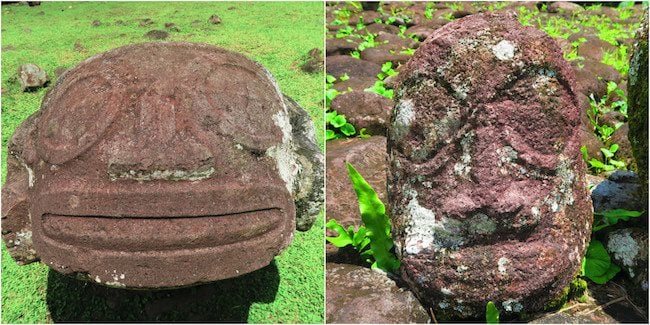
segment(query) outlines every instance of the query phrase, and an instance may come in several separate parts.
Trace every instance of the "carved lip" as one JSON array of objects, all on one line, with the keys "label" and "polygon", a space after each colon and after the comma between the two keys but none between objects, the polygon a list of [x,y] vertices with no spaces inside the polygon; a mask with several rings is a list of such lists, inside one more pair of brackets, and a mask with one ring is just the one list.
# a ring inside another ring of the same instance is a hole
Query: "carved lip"
[{"label": "carved lip", "polygon": [[277,208],[271,208],[224,215],[217,215],[182,217],[137,217],[83,216],[48,214],[42,215],[42,228],[45,236],[53,240],[64,244],[91,249],[134,252],[141,251],[159,251],[193,249],[198,248],[222,246],[245,241],[261,236],[283,226],[285,217],[283,211]]}]

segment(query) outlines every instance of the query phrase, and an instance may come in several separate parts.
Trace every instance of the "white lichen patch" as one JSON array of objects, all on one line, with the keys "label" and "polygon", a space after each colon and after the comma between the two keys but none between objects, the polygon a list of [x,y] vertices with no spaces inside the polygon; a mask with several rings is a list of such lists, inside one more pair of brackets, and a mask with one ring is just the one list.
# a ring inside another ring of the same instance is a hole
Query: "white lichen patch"
[{"label": "white lichen patch", "polygon": [[442,309],[445,309],[449,307],[450,306],[448,302],[443,302],[445,301],[441,302],[437,305]]},{"label": "white lichen patch", "polygon": [[398,140],[408,133],[415,114],[414,111],[414,105],[411,99],[401,99],[395,107],[395,118],[392,127],[392,135],[394,140]]},{"label": "white lichen patch", "polygon": [[23,245],[30,246],[32,245],[32,231],[30,230],[23,229],[19,231],[17,231],[15,236],[14,245],[17,246]]},{"label": "white lichen patch", "polygon": [[516,46],[512,43],[511,42],[506,40],[503,40],[498,43],[492,47],[492,52],[497,58],[498,59],[502,61],[511,60],[514,56],[516,50]]},{"label": "white lichen patch", "polygon": [[407,206],[408,219],[407,226],[405,230],[405,245],[404,250],[406,254],[417,254],[426,249],[430,249],[434,241],[435,225],[435,213],[432,211],[420,205],[417,198],[417,192],[412,190],[405,192],[411,195],[411,199]]},{"label": "white lichen patch", "polygon": [[27,170],[28,176],[28,187],[31,188],[34,186],[34,182],[35,178],[34,176],[34,172],[26,163],[21,160],[20,161],[23,167]]},{"label": "white lichen patch", "polygon": [[445,295],[451,295],[454,293],[448,288],[443,287],[443,288],[440,289],[441,293],[443,293]]},{"label": "white lichen patch", "polygon": [[510,263],[510,260],[504,257],[500,257],[497,263],[497,265],[499,273],[504,274],[504,276],[507,272],[507,267]]},{"label": "white lichen patch", "polygon": [[635,264],[634,260],[639,253],[640,249],[637,243],[631,235],[630,230],[624,230],[610,233],[607,245],[608,250],[616,260],[620,260],[624,266],[628,267],[630,272],[630,276],[635,277],[632,268]]},{"label": "white lichen patch", "polygon": [[99,276],[96,276],[94,280],[98,283],[101,283],[101,280]]},{"label": "white lichen patch", "polygon": [[516,300],[514,299],[509,299],[505,301],[501,304],[506,312],[511,312],[518,313],[522,311],[523,309],[523,305]]},{"label": "white lichen patch", "polygon": [[469,267],[464,265],[459,265],[456,269],[457,272],[459,273],[463,273],[469,269]]},{"label": "white lichen patch", "polygon": [[243,150],[243,146],[241,144],[237,143],[236,145],[235,143],[235,147],[237,150],[241,150],[239,151]]},{"label": "white lichen patch", "polygon": [[296,156],[291,134],[292,130],[289,117],[286,108],[283,103],[283,109],[275,114],[272,119],[277,126],[282,130],[283,136],[282,143],[267,149],[266,155],[274,159],[281,178],[284,181],[289,192],[293,194],[296,177],[300,172],[300,165]]},{"label": "white lichen patch", "polygon": [[140,181],[163,180],[186,180],[193,181],[206,179],[212,176],[215,171],[214,167],[210,167],[203,170],[140,170],[118,171],[109,171],[109,176],[112,182],[118,179],[130,179]]},{"label": "white lichen patch", "polygon": [[454,174],[458,176],[467,177],[471,170],[471,159],[472,161],[471,152],[471,145],[474,140],[475,134],[472,130],[466,134],[461,141],[462,154],[459,161],[454,165]]}]

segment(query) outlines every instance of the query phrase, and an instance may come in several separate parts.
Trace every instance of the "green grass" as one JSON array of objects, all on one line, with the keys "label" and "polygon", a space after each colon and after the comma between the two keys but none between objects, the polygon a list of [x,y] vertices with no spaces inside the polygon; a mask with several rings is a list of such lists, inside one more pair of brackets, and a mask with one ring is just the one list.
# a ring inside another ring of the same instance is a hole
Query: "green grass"
[{"label": "green grass", "polygon": [[[35,63],[47,71],[54,82],[57,67],[70,68],[88,57],[123,45],[150,41],[142,36],[151,29],[164,30],[164,23],[174,22],[181,32],[171,32],[167,41],[186,41],[212,44],[242,53],[266,66],[276,78],[283,92],[293,98],[310,113],[315,123],[319,144],[323,148],[323,74],[306,74],[298,68],[311,48],[323,48],[323,8],[321,2],[267,3],[188,2],[184,3],[104,3],[44,2],[39,6],[11,5],[2,8],[2,180],[6,179],[7,144],[16,127],[27,117],[39,109],[43,96],[54,85],[32,93],[22,93],[17,83],[11,80],[20,65],[28,62]],[[170,291],[148,292],[106,288],[61,276],[40,263],[17,267],[2,245],[2,323],[35,323],[56,321],[121,320],[210,320],[245,321],[259,323],[291,323],[295,322],[322,323],[324,314],[323,219],[322,214],[310,231],[296,234],[291,246],[268,267],[241,277],[198,287]],[[186,305],[173,304],[168,310],[170,296],[192,301]],[[213,26],[207,20],[213,13],[221,16],[222,24]],[[140,28],[139,20],[150,18],[155,24]],[[75,50],[76,41],[87,50],[80,52]],[[102,25],[94,27],[90,24],[98,19]],[[115,24],[120,19],[125,25]]]}]

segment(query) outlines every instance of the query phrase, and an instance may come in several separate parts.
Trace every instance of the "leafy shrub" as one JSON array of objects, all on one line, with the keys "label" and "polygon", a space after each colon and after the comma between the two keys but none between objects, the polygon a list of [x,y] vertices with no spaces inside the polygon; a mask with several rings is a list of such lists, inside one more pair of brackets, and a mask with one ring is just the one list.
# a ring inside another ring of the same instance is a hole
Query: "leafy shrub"
[{"label": "leafy shrub", "polygon": [[339,114],[335,111],[331,111],[326,113],[326,122],[327,126],[326,133],[326,140],[330,140],[340,138],[349,137],[353,136],[356,132],[355,127],[347,121],[345,115]]}]

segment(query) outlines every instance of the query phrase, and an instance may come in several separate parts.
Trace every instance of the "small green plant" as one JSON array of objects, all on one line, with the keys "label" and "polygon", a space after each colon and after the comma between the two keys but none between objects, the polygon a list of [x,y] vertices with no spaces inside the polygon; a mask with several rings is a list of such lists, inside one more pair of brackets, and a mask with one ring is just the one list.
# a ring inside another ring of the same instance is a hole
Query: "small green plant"
[{"label": "small green plant", "polygon": [[326,74],[326,106],[329,107],[333,99],[337,96],[341,94],[341,92],[340,92],[334,88],[333,87],[333,83],[336,82],[337,78],[333,76],[328,74],[327,76]]},{"label": "small green plant", "polygon": [[428,3],[424,11],[424,15],[426,19],[430,20],[433,18],[433,14],[436,10],[433,6],[433,4],[432,3]]},{"label": "small green plant", "polygon": [[463,5],[462,3],[452,2],[447,4],[447,7],[453,11],[459,11],[463,9]]},{"label": "small green plant", "polygon": [[393,99],[394,95],[394,93],[393,89],[390,89],[386,88],[384,82],[380,80],[375,82],[375,83],[372,87],[365,89],[365,91],[372,92],[373,92],[389,99]]},{"label": "small green plant", "polygon": [[602,162],[595,158],[589,158],[586,146],[582,146],[580,150],[582,151],[583,158],[590,168],[597,174],[598,174],[604,171],[612,171],[617,169],[621,170],[625,170],[626,164],[622,161],[617,160],[613,159],[614,156],[619,147],[618,144],[613,144],[608,148],[602,148],[600,149],[603,154],[605,158],[605,162]]},{"label": "small green plant", "polygon": [[[601,116],[612,111],[618,111],[627,119],[627,99],[622,89],[618,88],[618,86],[615,82],[611,81],[607,83],[607,93],[599,100],[597,102],[593,94],[589,95],[590,104],[590,109],[587,113],[591,123],[594,127],[597,135],[604,142],[606,142],[616,129],[623,125],[622,121],[613,126],[605,125],[601,125],[599,121],[600,116]],[[610,97],[615,93],[620,99],[610,104],[608,104]]]},{"label": "small green plant", "polygon": [[326,134],[326,140],[329,140],[353,136],[356,132],[355,127],[347,121],[345,115],[339,114],[335,111],[330,111],[326,113],[326,121],[327,125]]},{"label": "small green plant", "polygon": [[363,225],[355,232],[351,225],[346,231],[336,220],[332,219],[326,224],[326,228],[336,231],[339,235],[336,237],[325,237],[328,241],[338,247],[344,247],[348,245],[352,245],[364,257],[368,259],[367,261],[372,263],[371,268],[376,269],[377,268],[387,272],[394,272],[399,269],[400,263],[392,251],[394,245],[391,236],[391,227],[390,220],[386,214],[384,205],[378,197],[376,193],[372,188],[350,163],[346,163],[351,182],[357,197]]},{"label": "small green plant", "polygon": [[360,59],[360,52],[357,50],[354,51],[349,54],[354,58],[359,59]]},{"label": "small green plant", "polygon": [[603,284],[610,280],[620,271],[620,267],[612,263],[611,259],[604,246],[600,241],[593,239],[589,244],[585,257],[583,260],[581,273],[594,282],[598,284]]},{"label": "small green plant", "polygon": [[623,209],[615,209],[611,210],[602,212],[595,212],[594,214],[595,218],[593,227],[591,232],[595,232],[600,230],[611,225],[615,225],[620,221],[627,221],[631,218],[635,218],[641,216],[643,212],[627,210]]},{"label": "small green plant", "polygon": [[394,70],[392,66],[392,62],[388,61],[390,62],[385,62],[382,66],[381,70],[382,72],[377,75],[378,80],[383,80],[388,77],[398,75],[399,73]]},{"label": "small green plant", "polygon": [[413,56],[416,50],[411,48],[409,48],[407,49],[401,50],[400,53],[412,56],[412,54]]},{"label": "small green plant", "polygon": [[624,45],[619,45],[616,49],[609,51],[603,53],[602,63],[609,65],[615,68],[622,76],[626,76],[629,71],[629,63],[628,48]]},{"label": "small green plant", "polygon": [[532,11],[527,8],[523,6],[521,6],[517,9],[519,14],[518,17],[519,22],[524,26],[532,26],[532,25],[531,21],[540,13],[537,11]]},{"label": "small green plant", "polygon": [[446,13],[441,16],[442,18],[448,20],[448,21],[452,21],[456,18],[454,17],[452,12],[448,12]]},{"label": "small green plant", "polygon": [[489,301],[486,306],[486,323],[489,324],[499,324],[500,313],[493,302]]},{"label": "small green plant", "polygon": [[582,43],[586,42],[586,39],[581,37],[578,40],[571,42],[571,48],[568,53],[564,53],[564,57],[567,61],[584,60],[584,57],[578,55],[578,48]]}]

